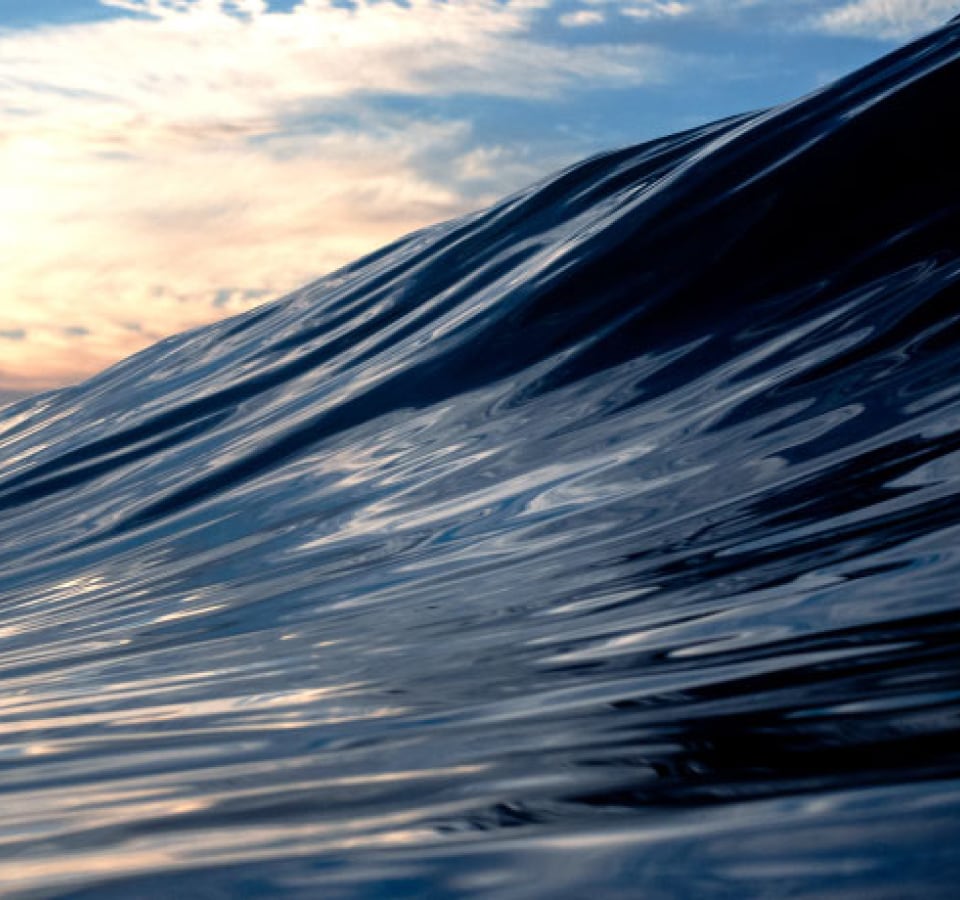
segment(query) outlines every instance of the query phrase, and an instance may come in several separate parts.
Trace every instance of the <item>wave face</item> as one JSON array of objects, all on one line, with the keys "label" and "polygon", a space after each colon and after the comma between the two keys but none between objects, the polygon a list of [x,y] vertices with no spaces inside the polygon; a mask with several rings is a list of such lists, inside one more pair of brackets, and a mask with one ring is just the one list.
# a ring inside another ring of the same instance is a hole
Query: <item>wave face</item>
[{"label": "wave face", "polygon": [[960,879],[960,140],[951,120],[960,88],[960,24],[954,23],[825,90],[786,107],[742,116],[587,161],[470,218],[420,232],[284,299],[243,316],[167,340],[80,386],[14,405],[0,414],[0,736],[0,891],[38,896],[586,896],[948,896]]}]

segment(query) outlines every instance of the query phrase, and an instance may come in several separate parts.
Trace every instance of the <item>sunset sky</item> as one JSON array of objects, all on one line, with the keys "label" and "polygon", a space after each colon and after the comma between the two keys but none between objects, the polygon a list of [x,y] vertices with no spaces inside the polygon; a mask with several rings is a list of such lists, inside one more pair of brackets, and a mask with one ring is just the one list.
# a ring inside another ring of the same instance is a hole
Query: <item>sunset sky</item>
[{"label": "sunset sky", "polygon": [[580,157],[807,93],[960,11],[951,0],[344,0],[0,0],[0,400],[77,381],[168,334],[234,313],[282,294],[416,227],[464,213]]}]

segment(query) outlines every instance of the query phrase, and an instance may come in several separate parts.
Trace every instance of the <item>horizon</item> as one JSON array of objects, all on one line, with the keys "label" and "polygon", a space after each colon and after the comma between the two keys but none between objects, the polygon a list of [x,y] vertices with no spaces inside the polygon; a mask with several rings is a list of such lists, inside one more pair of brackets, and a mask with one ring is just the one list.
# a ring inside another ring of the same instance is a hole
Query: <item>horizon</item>
[{"label": "horizon", "polygon": [[0,96],[8,126],[1,142],[0,199],[9,217],[0,237],[0,404],[80,381],[168,335],[215,321],[272,300],[418,228],[470,212],[584,157],[806,95],[954,16],[957,4],[940,0],[792,0],[788,3],[642,0],[464,0],[460,3],[314,0],[44,0],[16,10],[0,9]]}]

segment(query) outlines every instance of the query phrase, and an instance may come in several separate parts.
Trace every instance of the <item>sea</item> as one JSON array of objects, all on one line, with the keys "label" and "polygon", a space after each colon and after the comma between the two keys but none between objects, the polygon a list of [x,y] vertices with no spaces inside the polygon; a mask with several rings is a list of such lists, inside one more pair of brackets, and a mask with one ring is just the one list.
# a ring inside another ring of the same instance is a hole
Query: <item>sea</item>
[{"label": "sea", "polygon": [[470,216],[423,230],[274,302],[210,326],[167,339],[80,385],[14,402],[0,410],[0,894],[22,897],[615,898],[950,898],[960,895],[960,127],[960,23],[956,21],[803,99],[590,158]]}]

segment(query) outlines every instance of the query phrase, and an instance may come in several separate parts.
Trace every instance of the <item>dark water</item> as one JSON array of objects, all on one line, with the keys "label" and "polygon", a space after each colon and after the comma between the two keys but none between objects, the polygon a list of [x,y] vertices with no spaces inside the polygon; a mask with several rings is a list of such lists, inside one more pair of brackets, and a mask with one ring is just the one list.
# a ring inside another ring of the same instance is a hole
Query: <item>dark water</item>
[{"label": "dark water", "polygon": [[266,308],[165,342],[76,388],[12,406],[0,413],[0,892],[83,897],[264,896],[949,897],[960,880],[960,224],[960,25],[954,24],[808,99],[590,160],[467,220],[424,231]]}]

